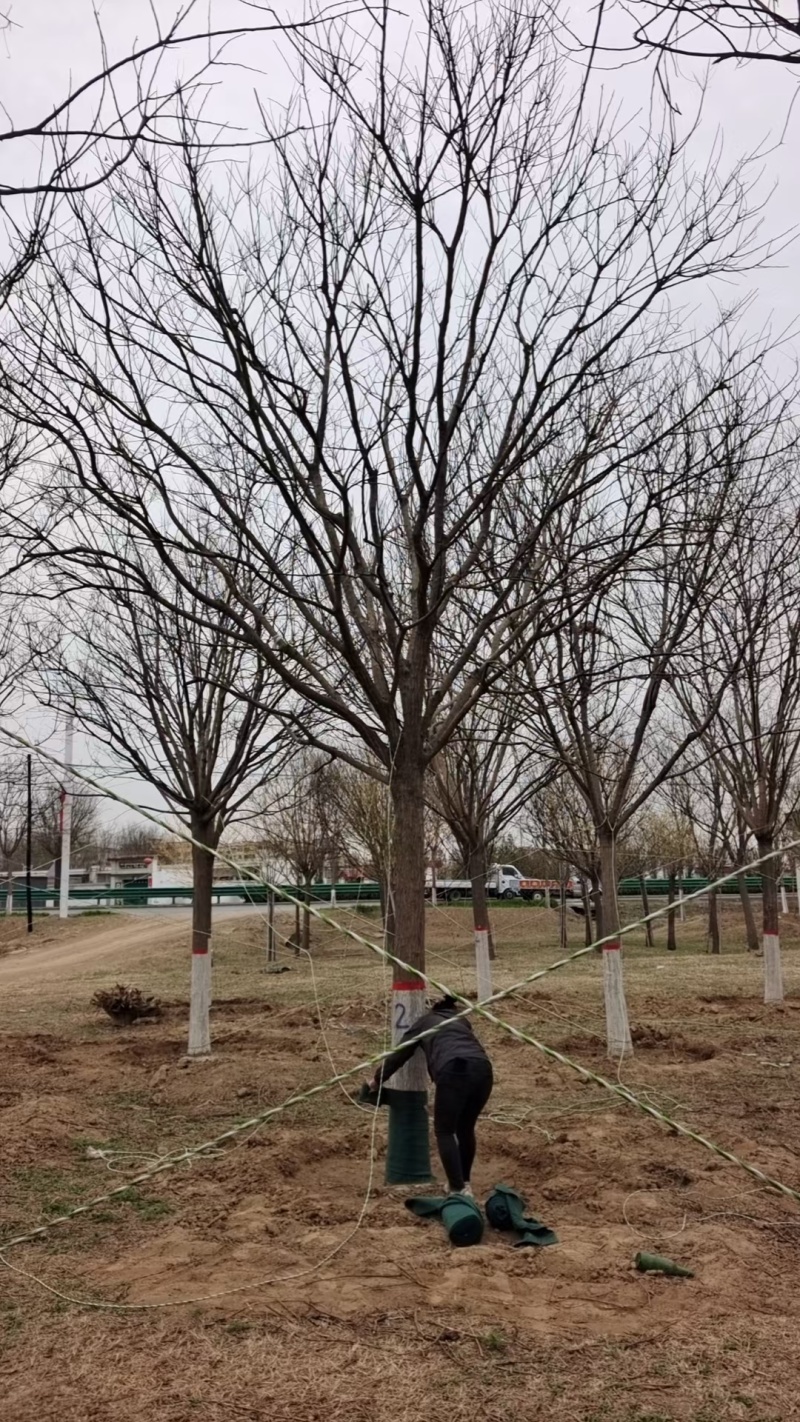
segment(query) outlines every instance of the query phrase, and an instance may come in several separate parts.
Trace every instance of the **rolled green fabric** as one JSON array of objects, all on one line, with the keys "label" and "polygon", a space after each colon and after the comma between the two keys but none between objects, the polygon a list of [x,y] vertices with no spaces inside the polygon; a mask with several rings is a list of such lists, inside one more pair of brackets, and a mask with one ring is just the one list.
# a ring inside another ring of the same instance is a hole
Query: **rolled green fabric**
[{"label": "rolled green fabric", "polygon": [[419,1197],[407,1199],[405,1205],[416,1217],[425,1218],[440,1217],[451,1243],[458,1248],[479,1244],[483,1236],[484,1222],[480,1208],[474,1200],[466,1196],[452,1194],[445,1197]]},{"label": "rolled green fabric", "polygon": [[519,1236],[513,1247],[545,1247],[558,1243],[558,1235],[535,1218],[525,1214],[525,1201],[519,1194],[508,1187],[498,1183],[494,1188],[486,1203],[486,1215],[491,1226],[499,1231],[516,1232]]}]

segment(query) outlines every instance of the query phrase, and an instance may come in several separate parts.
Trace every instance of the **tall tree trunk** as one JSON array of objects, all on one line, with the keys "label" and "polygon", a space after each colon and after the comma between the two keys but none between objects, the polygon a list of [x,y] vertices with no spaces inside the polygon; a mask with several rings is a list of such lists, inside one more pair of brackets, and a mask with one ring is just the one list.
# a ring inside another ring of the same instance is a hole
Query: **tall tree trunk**
[{"label": "tall tree trunk", "polygon": [[210,1010],[212,995],[212,966],[211,943],[213,879],[215,857],[212,851],[216,849],[219,836],[212,824],[199,818],[193,818],[191,824],[192,837],[201,843],[192,845],[193,893],[192,920],[192,959],[188,1056],[207,1056],[211,1053]]},{"label": "tall tree trunk", "polygon": [[306,954],[310,954],[311,942],[311,914],[308,906],[311,900],[311,895],[308,887],[311,881],[308,876],[304,876],[303,904],[304,902],[302,929],[302,949]]},{"label": "tall tree trunk", "polygon": [[632,1054],[633,1050],[624,987],[621,943],[618,935],[620,926],[615,855],[615,840],[613,831],[604,826],[598,833],[602,898],[602,937],[610,936],[602,950],[604,991],[608,1054],[616,1059]]},{"label": "tall tree trunk", "polygon": [[[649,901],[645,878],[643,874],[640,878],[640,890],[643,915],[647,920],[650,912]],[[645,945],[651,948],[654,946],[653,926],[651,922],[644,923],[645,939]]]},{"label": "tall tree trunk", "polygon": [[471,890],[478,999],[482,1001],[492,996],[491,945],[491,928],[486,887],[487,867],[485,846],[480,844],[470,848],[468,856],[468,873],[471,884]]},{"label": "tall tree trunk", "polygon": [[[593,939],[604,937],[604,917],[603,890],[601,870],[599,868],[591,877],[590,897],[594,913]],[[598,953],[602,951],[598,948]]]},{"label": "tall tree trunk", "polygon": [[760,945],[753,906],[747,884],[747,880],[745,874],[738,874],[737,879],[737,885],[743,912],[746,933],[747,951],[754,953],[758,953]]},{"label": "tall tree trunk", "polygon": [[712,955],[719,955],[721,950],[721,943],[719,909],[718,890],[710,890],[708,898],[708,934],[709,950]]},{"label": "tall tree trunk", "polygon": [[675,912],[672,906],[675,902],[677,877],[673,872],[668,877],[668,899],[669,911],[667,917],[667,951],[676,951],[677,947],[676,940]]},{"label": "tall tree trunk", "polygon": [[267,963],[275,963],[277,958],[274,920],[275,898],[274,892],[270,890],[268,896],[268,915],[267,938]]},{"label": "tall tree trunk", "polygon": [[[778,859],[776,855],[761,865],[763,929],[762,933],[764,964],[764,999],[766,1003],[783,1001],[784,995],[779,930],[778,899]],[[763,833],[756,836],[759,856],[763,856],[775,849],[772,833]]]},{"label": "tall tree trunk", "polygon": [[379,877],[379,890],[380,908],[384,940],[384,945],[389,952],[393,951],[394,933],[394,912],[392,887],[384,871]]},{"label": "tall tree trunk", "polygon": [[584,910],[584,931],[585,946],[589,947],[595,939],[595,922],[592,915],[592,907],[597,901],[595,886],[590,887],[585,876],[581,880],[581,891]]},{"label": "tall tree trunk", "polygon": [[[392,952],[408,967],[394,965],[392,999],[392,1038],[395,1045],[425,1012],[425,964],[425,838],[424,769],[419,738],[410,738],[396,753],[391,783],[392,815],[392,861],[391,874],[393,915],[392,936],[387,941]],[[431,1179],[427,1108],[427,1073],[423,1051],[417,1050],[409,1063],[390,1080],[389,1100],[389,1136],[386,1163],[386,1179],[388,1184],[410,1184]]]},{"label": "tall tree trunk", "polygon": [[7,867],[7,885],[6,908],[6,914],[9,915],[13,913],[13,904],[14,882],[13,873],[11,863]]},{"label": "tall tree trunk", "polygon": [[559,927],[559,937],[560,951],[565,954],[568,949],[567,899],[568,866],[562,865],[560,869]]}]

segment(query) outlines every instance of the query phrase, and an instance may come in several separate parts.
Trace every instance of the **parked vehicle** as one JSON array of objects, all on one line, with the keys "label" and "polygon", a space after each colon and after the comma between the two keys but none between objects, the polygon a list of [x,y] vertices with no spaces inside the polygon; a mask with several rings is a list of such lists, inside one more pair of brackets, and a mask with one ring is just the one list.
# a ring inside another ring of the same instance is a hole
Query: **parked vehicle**
[{"label": "parked vehicle", "polygon": [[[489,896],[510,900],[521,896],[520,885],[523,877],[517,868],[507,865],[492,865],[486,878],[486,891]],[[472,885],[470,879],[441,879],[436,877],[436,889],[437,899],[452,901],[471,897]],[[432,877],[430,869],[426,877],[426,898],[432,898]]]},{"label": "parked vehicle", "polygon": [[[526,877],[514,865],[496,865],[490,867],[486,882],[487,896],[509,900],[520,898],[530,901],[540,901],[545,899],[549,890],[551,897],[557,901],[562,888],[559,882]],[[442,879],[436,878],[436,897],[450,902],[471,897],[472,885],[469,879]],[[577,882],[570,880],[567,889],[567,897],[576,897],[579,893]],[[430,899],[432,890],[432,877],[429,870],[426,881],[426,897]]]},{"label": "parked vehicle", "polygon": [[[531,901],[545,901],[549,895],[552,900],[559,901],[562,887],[560,881],[525,877],[520,880],[520,893],[523,899]],[[577,880],[569,879],[565,886],[565,895],[567,899],[573,899],[580,896],[580,888]]]}]

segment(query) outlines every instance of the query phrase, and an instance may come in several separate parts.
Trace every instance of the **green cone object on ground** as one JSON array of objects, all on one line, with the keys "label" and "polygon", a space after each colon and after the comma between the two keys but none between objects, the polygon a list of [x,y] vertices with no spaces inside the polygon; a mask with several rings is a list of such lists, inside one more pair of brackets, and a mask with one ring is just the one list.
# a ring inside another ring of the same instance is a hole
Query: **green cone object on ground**
[{"label": "green cone object on ground", "polygon": [[634,1262],[638,1272],[658,1272],[668,1276],[693,1279],[695,1275],[692,1271],[663,1256],[641,1252],[636,1253]]}]

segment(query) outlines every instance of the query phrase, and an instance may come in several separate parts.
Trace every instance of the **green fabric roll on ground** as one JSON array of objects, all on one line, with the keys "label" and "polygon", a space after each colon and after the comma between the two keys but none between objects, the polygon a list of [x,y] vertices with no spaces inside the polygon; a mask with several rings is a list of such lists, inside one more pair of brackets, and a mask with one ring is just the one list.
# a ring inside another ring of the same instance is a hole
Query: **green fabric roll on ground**
[{"label": "green fabric roll on ground", "polygon": [[513,1247],[545,1247],[558,1243],[557,1234],[534,1217],[526,1215],[524,1198],[510,1188],[498,1183],[486,1201],[486,1215],[490,1225],[499,1231],[515,1231],[519,1236]]},{"label": "green fabric roll on ground", "polygon": [[419,1197],[406,1200],[406,1207],[419,1218],[440,1217],[451,1243],[459,1248],[480,1243],[483,1235],[484,1223],[480,1208],[475,1201],[465,1196],[455,1194],[444,1197]]}]

